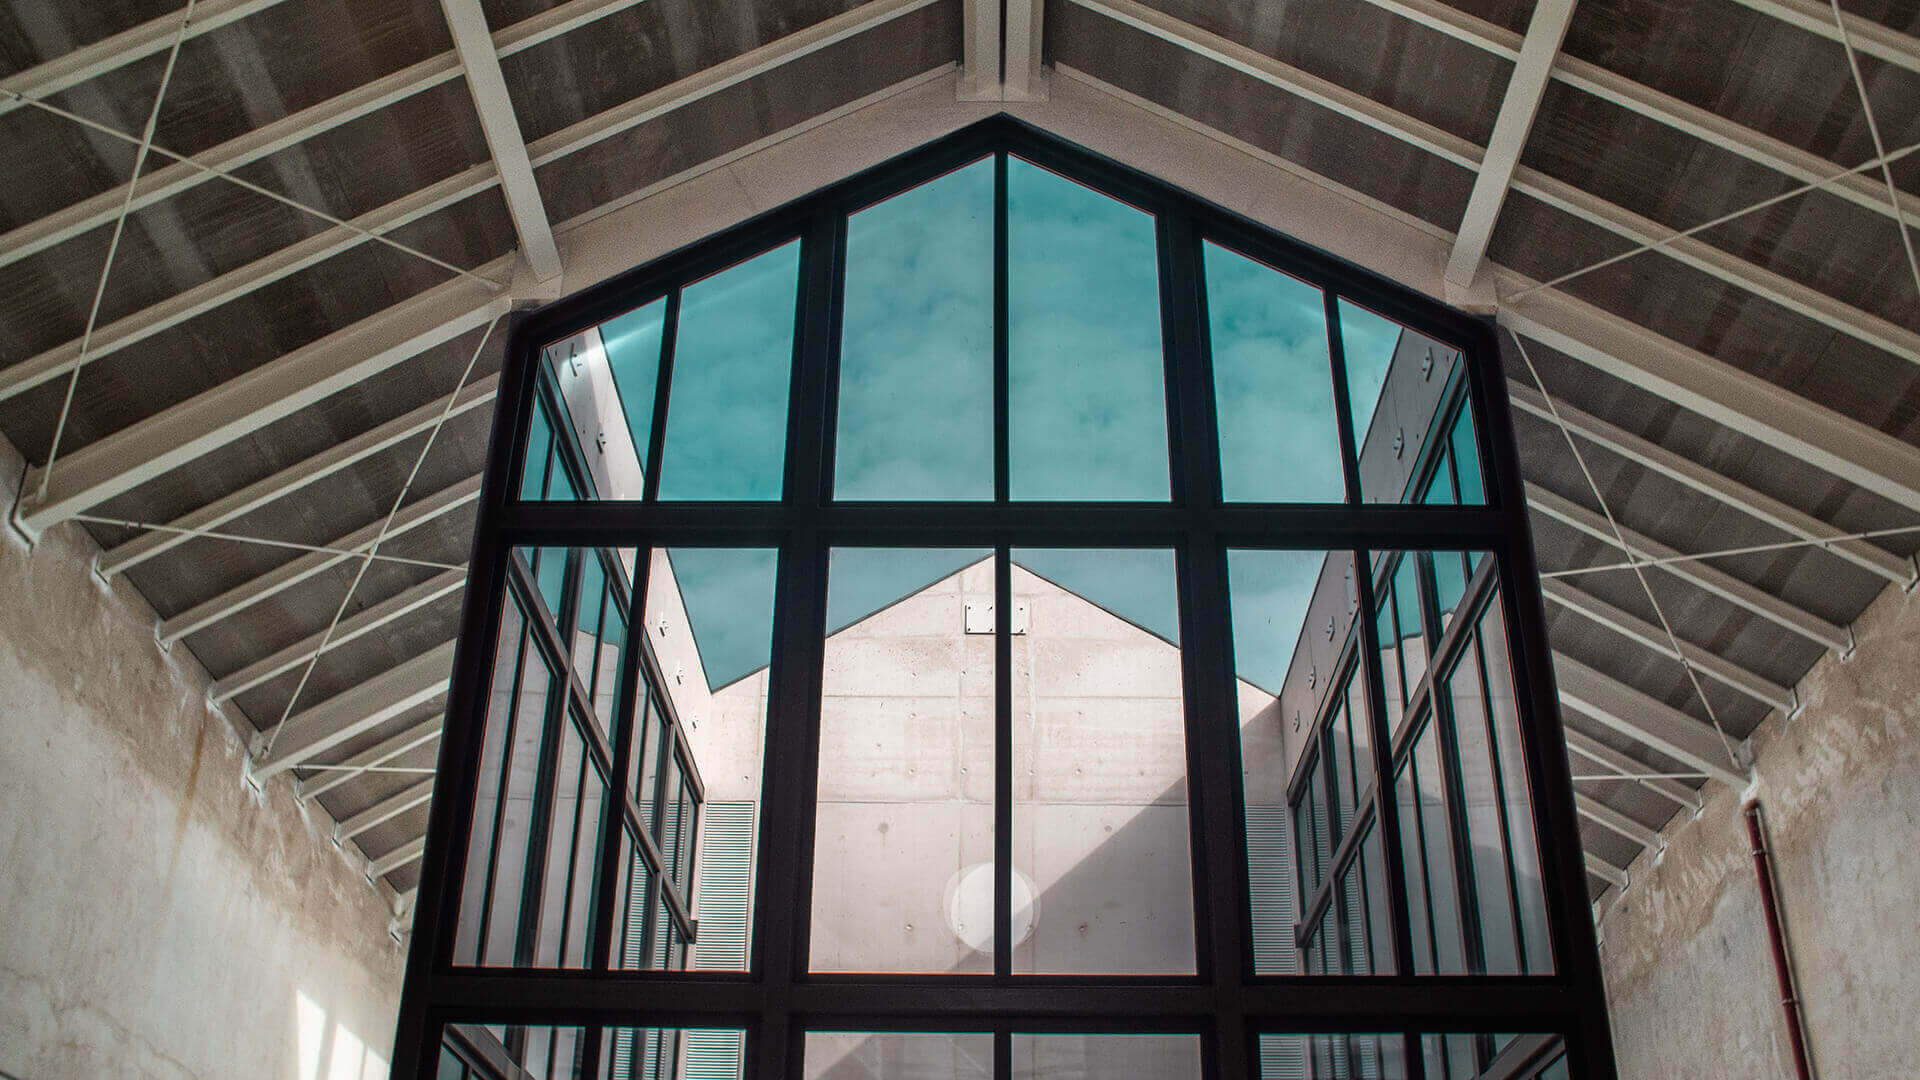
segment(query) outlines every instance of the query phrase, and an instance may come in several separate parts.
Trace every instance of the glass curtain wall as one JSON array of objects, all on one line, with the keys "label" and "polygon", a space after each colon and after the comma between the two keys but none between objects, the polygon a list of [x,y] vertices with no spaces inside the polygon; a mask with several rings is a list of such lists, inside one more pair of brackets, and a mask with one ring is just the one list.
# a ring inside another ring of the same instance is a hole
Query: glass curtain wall
[{"label": "glass curtain wall", "polygon": [[1525,514],[1489,328],[1018,124],[996,119],[526,318],[515,327],[482,505],[395,1055],[399,1075],[679,1078],[1384,1078],[1611,1077],[1605,1021]]}]

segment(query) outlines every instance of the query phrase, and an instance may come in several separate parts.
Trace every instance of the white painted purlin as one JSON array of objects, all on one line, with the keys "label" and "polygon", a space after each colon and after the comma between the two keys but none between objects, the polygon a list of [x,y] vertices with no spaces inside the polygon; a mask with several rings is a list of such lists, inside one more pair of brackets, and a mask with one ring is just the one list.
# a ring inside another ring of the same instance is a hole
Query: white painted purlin
[{"label": "white painted purlin", "polygon": [[[1552,657],[1561,704],[1737,790],[1745,786],[1744,763],[1729,762],[1727,751],[1712,726],[1558,652]],[[1743,744],[1734,744],[1737,753]]]},{"label": "white painted purlin", "polygon": [[1575,792],[1576,809],[1580,816],[1647,849],[1656,849],[1662,845],[1659,833],[1597,799],[1582,792]]},{"label": "white painted purlin", "polygon": [[[383,522],[377,520],[325,545],[339,553],[312,553],[292,560],[160,622],[155,634],[162,645],[169,645],[311,579],[325,571],[353,559],[362,557],[378,537]],[[402,533],[428,524],[478,499],[481,477],[475,475],[409,504],[394,520],[393,527]]]},{"label": "white painted purlin", "polygon": [[1553,67],[1576,7],[1576,0],[1539,0],[1533,11],[1489,139],[1488,145],[1461,221],[1446,272],[1447,282],[1463,288],[1471,284],[1480,270],[1512,178],[1549,81]]},{"label": "white painted purlin", "polygon": [[479,0],[441,0],[441,6],[491,155],[520,244],[521,251],[536,280],[545,281],[561,273],[559,254],[493,41]]},{"label": "white painted purlin", "polygon": [[449,641],[298,713],[273,730],[280,733],[271,752],[255,756],[250,771],[258,782],[311,760],[346,741],[389,722],[445,694],[450,680],[454,643]]},{"label": "white painted purlin", "polygon": [[1569,752],[1592,761],[1624,780],[1631,775],[1631,782],[1672,801],[1688,812],[1698,811],[1704,803],[1700,793],[1672,778],[1646,776],[1644,763],[1572,727],[1566,727],[1564,731]]},{"label": "white painted purlin", "polygon": [[337,765],[295,782],[296,796],[304,800],[314,799],[370,770],[377,769],[408,754],[434,747],[440,736],[443,717],[436,715],[384,740],[367,750],[357,753]]}]

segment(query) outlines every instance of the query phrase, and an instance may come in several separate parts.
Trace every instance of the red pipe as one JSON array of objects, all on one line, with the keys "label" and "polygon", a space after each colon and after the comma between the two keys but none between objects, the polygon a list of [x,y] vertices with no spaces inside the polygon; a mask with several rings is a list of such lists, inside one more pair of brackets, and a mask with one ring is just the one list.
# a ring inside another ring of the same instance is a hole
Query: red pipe
[{"label": "red pipe", "polygon": [[1745,804],[1745,815],[1780,995],[1796,1072],[1798,1080],[1813,1080],[1799,1005],[1782,925],[1778,910],[1770,855],[1766,845],[1760,804],[1756,801]]}]

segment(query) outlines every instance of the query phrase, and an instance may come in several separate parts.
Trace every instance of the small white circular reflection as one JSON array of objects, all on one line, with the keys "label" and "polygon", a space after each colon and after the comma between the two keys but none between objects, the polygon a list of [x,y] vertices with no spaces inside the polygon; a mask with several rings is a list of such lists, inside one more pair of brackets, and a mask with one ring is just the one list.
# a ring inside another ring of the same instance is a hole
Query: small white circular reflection
[{"label": "small white circular reflection", "polygon": [[[950,878],[946,888],[945,912],[949,926],[959,940],[975,951],[992,951],[994,904],[994,865],[988,861],[963,868]],[[1030,935],[1037,917],[1037,902],[1031,880],[1018,869],[1013,869],[1011,885],[1011,935],[1016,946]]]}]

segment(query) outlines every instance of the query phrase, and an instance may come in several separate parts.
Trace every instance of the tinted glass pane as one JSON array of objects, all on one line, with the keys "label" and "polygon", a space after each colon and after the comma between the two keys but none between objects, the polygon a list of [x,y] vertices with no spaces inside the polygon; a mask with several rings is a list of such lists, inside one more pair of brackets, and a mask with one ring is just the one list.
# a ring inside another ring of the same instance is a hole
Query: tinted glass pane
[{"label": "tinted glass pane", "polygon": [[1399,325],[1343,299],[1338,304],[1342,344],[1345,360],[1349,407],[1355,439],[1362,446],[1366,445],[1402,330]]},{"label": "tinted glass pane", "polygon": [[1229,589],[1237,693],[1255,971],[1260,974],[1283,974],[1297,971],[1294,935],[1301,895],[1317,887],[1316,820],[1324,812],[1310,797],[1297,811],[1287,804],[1289,785],[1304,766],[1300,763],[1310,735],[1325,714],[1332,671],[1352,620],[1347,595],[1352,562],[1350,554],[1313,551],[1229,550]]},{"label": "tinted glass pane", "polygon": [[1339,502],[1345,489],[1329,358],[1323,293],[1315,288],[1267,266],[1209,243],[1204,250],[1208,313],[1220,441],[1223,494],[1228,501]]},{"label": "tinted glass pane", "polygon": [[1450,449],[1457,478],[1459,501],[1466,505],[1485,505],[1485,494],[1482,481],[1478,449],[1473,430],[1470,405],[1462,403],[1450,437]]},{"label": "tinted glass pane", "polygon": [[1018,974],[1183,974],[1195,971],[1186,776],[1185,719],[1173,552],[1015,549],[1012,553],[1013,645],[1013,854],[1016,879],[1034,894],[1027,935],[1016,922],[1012,969]]},{"label": "tinted glass pane", "polygon": [[560,405],[554,430],[566,439],[589,478],[594,496],[604,499],[641,499],[663,335],[666,301],[661,299],[545,348],[540,379]]},{"label": "tinted glass pane", "polygon": [[802,1073],[805,1080],[991,1080],[994,1074],[992,1034],[919,1033],[807,1032]]},{"label": "tinted glass pane", "polygon": [[602,324],[599,331],[610,374],[620,405],[626,434],[638,462],[645,466],[650,441],[665,320],[666,302],[664,298]]},{"label": "tinted glass pane", "polygon": [[1165,500],[1170,495],[1155,221],[1152,216],[1017,158],[1008,158],[1010,413],[1010,481],[1012,498],[1030,500]]},{"label": "tinted glass pane", "polygon": [[1033,1035],[1015,1033],[1011,1040],[1012,1076],[1017,1080],[1107,1080],[1116,1076],[1139,1080],[1197,1080],[1202,1075],[1199,1036],[1170,1034],[1144,1035],[1102,1035],[1070,1034]]},{"label": "tinted glass pane", "polygon": [[848,221],[834,494],[843,499],[992,499],[994,492],[993,445],[994,162],[990,157],[855,214]]},{"label": "tinted glass pane", "polygon": [[796,240],[686,287],[682,294],[660,481],[660,498],[682,500],[762,500],[781,497],[788,395],[793,355],[800,247]]},{"label": "tinted glass pane", "polygon": [[989,972],[993,969],[995,674],[991,608],[994,594],[991,552],[984,550],[837,549],[831,554],[821,711],[810,964],[817,971]]},{"label": "tinted glass pane", "polygon": [[1443,464],[1445,478],[1426,483],[1429,444],[1447,444],[1453,415],[1451,403],[1459,398],[1463,376],[1460,351],[1342,299],[1339,303],[1342,337],[1364,502],[1424,501],[1447,505],[1457,501],[1450,467]]}]

